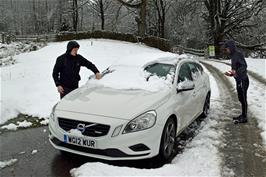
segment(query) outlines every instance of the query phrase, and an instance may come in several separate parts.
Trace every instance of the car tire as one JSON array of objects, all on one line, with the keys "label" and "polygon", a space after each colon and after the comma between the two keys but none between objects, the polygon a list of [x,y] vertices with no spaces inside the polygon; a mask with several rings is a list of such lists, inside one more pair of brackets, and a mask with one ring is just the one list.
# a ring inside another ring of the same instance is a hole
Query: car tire
[{"label": "car tire", "polygon": [[208,93],[205,100],[204,104],[203,111],[200,117],[203,117],[204,118],[208,116],[210,108],[210,93]]},{"label": "car tire", "polygon": [[174,150],[176,135],[176,124],[173,118],[169,118],[166,123],[164,127],[161,139],[160,148],[158,157],[161,161],[165,162],[169,162],[172,159]]}]

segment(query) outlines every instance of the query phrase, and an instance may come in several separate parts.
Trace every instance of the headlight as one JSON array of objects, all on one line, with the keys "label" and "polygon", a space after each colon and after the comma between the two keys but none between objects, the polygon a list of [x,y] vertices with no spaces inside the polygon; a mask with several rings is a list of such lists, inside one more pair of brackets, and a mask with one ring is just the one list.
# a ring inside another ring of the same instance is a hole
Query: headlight
[{"label": "headlight", "polygon": [[155,125],[157,115],[155,111],[149,111],[139,116],[128,123],[123,132],[123,134],[128,133],[134,132],[142,130],[148,129],[154,126],[154,123]]}]

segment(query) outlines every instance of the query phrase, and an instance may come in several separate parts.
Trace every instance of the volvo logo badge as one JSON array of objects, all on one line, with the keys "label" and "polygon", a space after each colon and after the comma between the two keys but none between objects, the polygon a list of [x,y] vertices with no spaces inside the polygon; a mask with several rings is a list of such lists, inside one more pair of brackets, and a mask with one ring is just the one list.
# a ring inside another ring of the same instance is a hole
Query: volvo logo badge
[{"label": "volvo logo badge", "polygon": [[80,123],[77,125],[77,130],[78,130],[82,133],[84,133],[86,129],[87,128],[91,127],[97,124],[84,125],[86,124]]}]

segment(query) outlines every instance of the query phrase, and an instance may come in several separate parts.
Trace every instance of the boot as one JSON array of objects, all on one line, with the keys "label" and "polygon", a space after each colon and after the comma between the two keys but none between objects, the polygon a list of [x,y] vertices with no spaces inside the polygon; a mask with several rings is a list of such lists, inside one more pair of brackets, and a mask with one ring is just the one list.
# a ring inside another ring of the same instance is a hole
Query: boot
[{"label": "boot", "polygon": [[243,115],[240,115],[236,117],[233,117],[233,120],[237,120],[243,117],[241,116]]},{"label": "boot", "polygon": [[236,124],[243,123],[247,123],[248,121],[246,117],[240,117],[240,118],[235,120],[234,123]]}]

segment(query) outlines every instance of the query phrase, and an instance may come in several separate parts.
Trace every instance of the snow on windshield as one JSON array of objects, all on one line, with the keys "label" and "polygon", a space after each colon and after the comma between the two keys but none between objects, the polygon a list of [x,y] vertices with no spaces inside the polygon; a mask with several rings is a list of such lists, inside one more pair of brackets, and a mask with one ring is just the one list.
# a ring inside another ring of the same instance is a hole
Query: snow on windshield
[{"label": "snow on windshield", "polygon": [[106,74],[101,80],[97,80],[93,79],[88,80],[87,84],[91,86],[93,85],[100,86],[108,87],[116,89],[140,89],[155,92],[168,89],[172,86],[172,83],[174,74],[175,73],[171,72],[164,77],[159,77],[156,75],[151,75],[151,73],[149,73],[143,70],[144,69],[140,67],[128,66],[124,66],[120,65],[122,66],[114,66],[109,69],[113,71],[113,72]]}]

